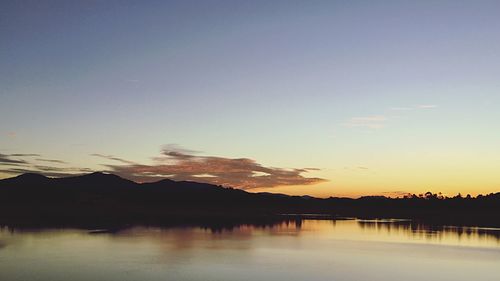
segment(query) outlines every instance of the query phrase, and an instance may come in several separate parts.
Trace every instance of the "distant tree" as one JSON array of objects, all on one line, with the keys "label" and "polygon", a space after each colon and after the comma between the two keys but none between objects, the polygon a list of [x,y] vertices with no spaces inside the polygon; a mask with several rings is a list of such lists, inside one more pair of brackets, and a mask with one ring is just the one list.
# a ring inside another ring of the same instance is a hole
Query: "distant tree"
[{"label": "distant tree", "polygon": [[424,199],[431,200],[437,199],[437,194],[433,194],[433,193],[429,191],[427,192],[426,192],[424,196],[426,198]]}]

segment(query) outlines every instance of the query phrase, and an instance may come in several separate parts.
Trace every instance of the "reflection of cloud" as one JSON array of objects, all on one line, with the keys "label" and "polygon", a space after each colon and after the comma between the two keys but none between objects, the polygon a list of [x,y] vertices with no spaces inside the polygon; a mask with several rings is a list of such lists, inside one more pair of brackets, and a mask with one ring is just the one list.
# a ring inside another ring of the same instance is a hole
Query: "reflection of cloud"
[{"label": "reflection of cloud", "polygon": [[388,119],[384,116],[369,116],[365,117],[354,117],[349,120],[345,125],[348,127],[364,127],[372,129],[379,129],[384,127],[387,120]]},{"label": "reflection of cloud", "polygon": [[220,185],[244,189],[248,189],[260,187],[271,187],[289,185],[307,185],[326,181],[320,178],[312,178],[304,177],[301,173],[306,173],[310,169],[289,169],[265,167],[258,163],[254,160],[246,158],[228,158],[209,156],[199,156],[188,153],[190,151],[171,146],[165,146],[160,153],[163,155],[153,158],[156,164],[150,165],[137,164],[118,158],[116,159],[126,165],[106,165],[110,170],[109,172],[134,180],[142,182],[153,181],[163,178],[168,178],[174,180],[179,180],[200,181]]}]

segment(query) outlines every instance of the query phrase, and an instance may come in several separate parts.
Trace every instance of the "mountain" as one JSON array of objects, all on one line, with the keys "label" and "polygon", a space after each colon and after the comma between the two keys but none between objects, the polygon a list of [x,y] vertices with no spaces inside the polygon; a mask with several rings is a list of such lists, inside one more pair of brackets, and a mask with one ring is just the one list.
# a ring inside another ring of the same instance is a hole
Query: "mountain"
[{"label": "mountain", "polygon": [[0,221],[49,221],[53,220],[72,221],[132,221],[136,222],[178,219],[187,219],[211,217],[225,218],[266,216],[289,211],[297,212],[302,208],[310,210],[314,206],[304,206],[306,202],[299,197],[273,194],[263,194],[250,193],[242,190],[202,183],[183,181],[174,181],[166,179],[151,183],[137,183],[112,174],[100,173],[94,173],[85,175],[57,178],[49,178],[36,174],[25,174],[12,178],[0,180]]},{"label": "mountain", "polygon": [[357,199],[343,198],[334,198],[322,199],[309,196],[294,196],[270,193],[252,193],[241,190],[203,183],[184,181],[174,181],[166,179],[151,183],[137,183],[112,174],[99,173],[59,178],[49,178],[42,175],[30,173],[7,179],[0,180],[0,224],[15,224],[24,223],[45,225],[53,223],[64,224],[129,223],[150,224],[214,220],[261,220],[283,218],[283,214],[321,214],[336,217],[340,216],[370,218],[398,218],[420,220],[433,223],[460,224],[487,226],[500,226],[500,193],[472,198],[467,197],[441,198],[431,193],[425,195],[399,199],[376,196],[368,196]]},{"label": "mountain", "polygon": [[26,173],[15,177],[0,180],[0,184],[9,185],[18,185],[39,184],[43,184],[49,181],[50,179],[42,175],[34,173]]}]

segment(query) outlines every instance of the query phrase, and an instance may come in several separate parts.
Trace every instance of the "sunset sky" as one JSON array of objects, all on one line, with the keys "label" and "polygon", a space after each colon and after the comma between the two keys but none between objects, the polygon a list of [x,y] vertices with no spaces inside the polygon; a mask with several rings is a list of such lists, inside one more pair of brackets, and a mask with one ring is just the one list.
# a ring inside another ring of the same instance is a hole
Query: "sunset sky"
[{"label": "sunset sky", "polygon": [[137,181],[151,181],[166,177],[178,180],[193,180],[226,185],[248,190],[319,196],[399,195],[405,193],[442,192],[449,195],[500,192],[500,1],[458,1],[42,1],[0,1],[0,179],[29,171],[55,176],[102,171],[112,172]]}]

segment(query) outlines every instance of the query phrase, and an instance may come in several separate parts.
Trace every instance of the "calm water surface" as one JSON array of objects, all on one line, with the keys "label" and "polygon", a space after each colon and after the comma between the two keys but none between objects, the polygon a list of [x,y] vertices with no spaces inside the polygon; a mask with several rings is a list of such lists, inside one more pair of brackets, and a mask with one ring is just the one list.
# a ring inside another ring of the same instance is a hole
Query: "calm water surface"
[{"label": "calm water surface", "polygon": [[385,280],[485,280],[498,281],[500,277],[500,229],[438,227],[432,228],[411,224],[406,222],[346,220],[338,221],[322,220],[306,220],[299,222],[290,222],[264,227],[246,225],[227,229],[215,229],[195,227],[153,228],[138,227],[111,233],[92,234],[88,231],[71,229],[55,230],[21,230],[0,228],[0,281],[32,280],[56,281],[61,280],[212,280],[216,281],[231,280]]}]

